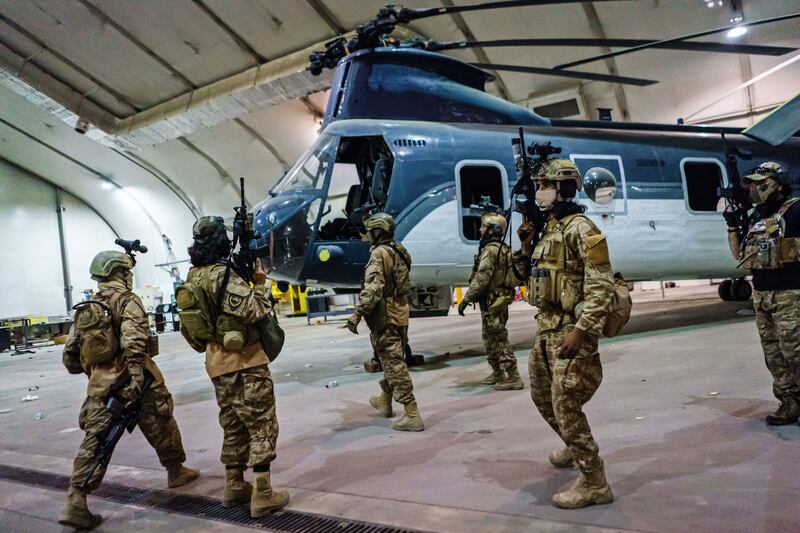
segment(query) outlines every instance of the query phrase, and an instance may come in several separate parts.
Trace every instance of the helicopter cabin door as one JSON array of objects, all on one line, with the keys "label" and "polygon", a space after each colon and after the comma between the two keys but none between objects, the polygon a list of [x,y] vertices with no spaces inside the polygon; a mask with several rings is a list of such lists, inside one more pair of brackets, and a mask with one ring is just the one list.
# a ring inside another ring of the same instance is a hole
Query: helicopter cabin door
[{"label": "helicopter cabin door", "polygon": [[481,216],[486,210],[499,211],[506,210],[508,203],[508,181],[505,167],[499,162],[491,160],[462,160],[455,166],[455,173],[459,236],[463,242],[471,245],[477,243],[480,239]]}]

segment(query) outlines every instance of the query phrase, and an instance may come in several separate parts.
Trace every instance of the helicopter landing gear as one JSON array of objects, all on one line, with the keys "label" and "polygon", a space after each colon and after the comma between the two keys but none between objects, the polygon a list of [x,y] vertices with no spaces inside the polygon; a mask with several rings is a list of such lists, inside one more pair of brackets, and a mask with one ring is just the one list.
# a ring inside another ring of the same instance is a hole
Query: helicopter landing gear
[{"label": "helicopter landing gear", "polygon": [[742,278],[724,280],[718,287],[718,296],[724,301],[746,301],[750,299],[752,295],[752,287],[746,279]]},{"label": "helicopter landing gear", "polygon": [[[424,364],[424,356],[417,354],[413,354],[412,350],[408,344],[405,347],[405,361],[408,366],[418,366]],[[372,359],[364,363],[364,370],[368,373],[375,373],[383,371],[382,366],[374,351],[373,354]]]}]

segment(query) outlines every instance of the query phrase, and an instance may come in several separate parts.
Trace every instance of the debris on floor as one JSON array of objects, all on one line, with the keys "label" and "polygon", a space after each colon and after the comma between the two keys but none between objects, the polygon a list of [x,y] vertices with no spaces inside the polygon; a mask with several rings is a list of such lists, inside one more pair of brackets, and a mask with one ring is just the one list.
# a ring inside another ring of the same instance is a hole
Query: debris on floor
[{"label": "debris on floor", "polygon": [[34,417],[34,420],[38,421],[43,419],[44,417],[44,416],[43,412],[40,411],[39,413],[38,411]]},{"label": "debris on floor", "polygon": [[39,396],[37,395],[31,395],[29,394],[27,395],[20,400],[23,402],[29,402],[34,401],[39,399]]},{"label": "debris on floor", "polygon": [[334,388],[339,386],[339,381],[337,380],[332,380],[325,385],[325,388]]}]

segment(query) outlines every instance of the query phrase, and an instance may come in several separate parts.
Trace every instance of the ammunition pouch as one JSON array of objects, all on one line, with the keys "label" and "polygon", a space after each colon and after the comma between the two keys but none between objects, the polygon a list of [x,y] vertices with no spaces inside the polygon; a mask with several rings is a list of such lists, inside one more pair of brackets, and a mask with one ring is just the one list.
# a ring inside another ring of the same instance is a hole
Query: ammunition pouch
[{"label": "ammunition pouch", "polygon": [[277,317],[271,312],[266,318],[256,323],[255,326],[258,332],[261,344],[271,363],[277,358],[283,347],[285,339],[285,332],[279,325]]},{"label": "ammunition pouch", "polygon": [[534,267],[531,272],[528,284],[528,303],[542,310],[556,310],[561,306],[556,297],[557,292],[555,284],[559,281],[560,276],[558,272],[548,270],[550,269]]},{"label": "ammunition pouch", "polygon": [[777,237],[761,239],[757,238],[749,238],[745,247],[742,260],[738,266],[745,268],[758,270],[765,269],[777,269],[781,268],[787,264],[800,261],[800,238],[785,238]]},{"label": "ammunition pouch", "polygon": [[558,299],[561,309],[567,313],[574,314],[578,305],[583,300],[583,281],[582,277],[574,274],[559,273],[559,286],[557,286],[559,297]]},{"label": "ammunition pouch", "polygon": [[387,316],[386,299],[381,297],[373,308],[371,313],[363,317],[371,332],[376,333],[384,330],[387,322]]},{"label": "ammunition pouch", "polygon": [[216,323],[217,341],[221,343],[226,350],[237,351],[254,342],[259,339],[259,333],[255,325],[248,325],[239,320],[234,316],[226,314],[221,314],[218,318]]},{"label": "ammunition pouch", "polygon": [[151,332],[147,340],[147,354],[152,358],[160,354],[159,347],[159,338],[155,333]]}]

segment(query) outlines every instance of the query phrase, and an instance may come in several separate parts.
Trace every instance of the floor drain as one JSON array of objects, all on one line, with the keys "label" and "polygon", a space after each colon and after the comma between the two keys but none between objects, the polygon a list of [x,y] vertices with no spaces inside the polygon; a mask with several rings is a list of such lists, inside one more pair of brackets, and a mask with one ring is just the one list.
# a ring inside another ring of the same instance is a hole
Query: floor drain
[{"label": "floor drain", "polygon": [[[105,482],[91,495],[118,503],[145,507],[161,511],[228,523],[270,531],[292,533],[421,533],[420,530],[402,529],[375,523],[357,521],[310,513],[288,510],[257,519],[251,518],[247,506],[241,506],[234,508],[225,508],[219,500],[208,497],[176,493],[168,490],[138,488],[111,482]],[[7,465],[0,465],[0,479],[55,490],[66,491],[70,479],[66,476]]]}]

